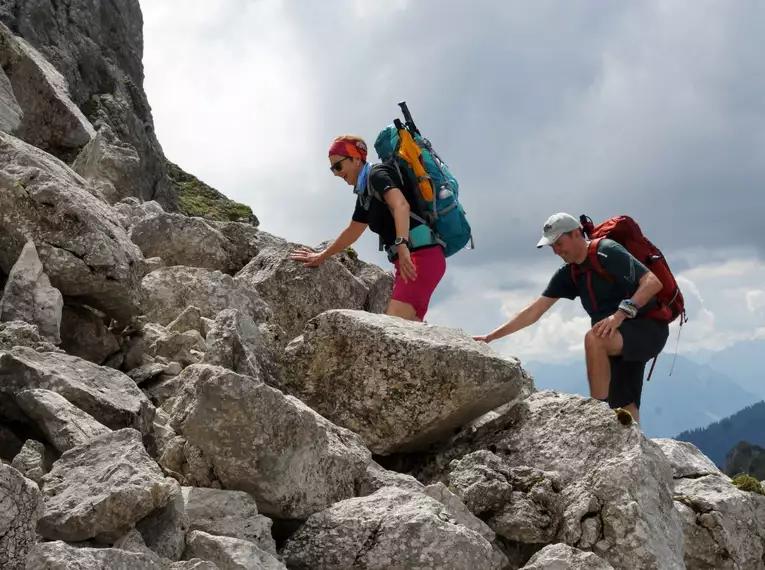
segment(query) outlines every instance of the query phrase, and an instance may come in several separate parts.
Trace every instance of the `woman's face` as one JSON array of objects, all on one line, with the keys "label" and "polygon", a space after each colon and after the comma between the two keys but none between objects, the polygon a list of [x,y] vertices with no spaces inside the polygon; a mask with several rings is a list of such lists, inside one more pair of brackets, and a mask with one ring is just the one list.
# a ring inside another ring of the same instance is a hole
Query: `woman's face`
[{"label": "woman's face", "polygon": [[362,164],[359,159],[346,157],[339,155],[329,155],[330,167],[334,175],[343,179],[348,185],[355,186]]}]

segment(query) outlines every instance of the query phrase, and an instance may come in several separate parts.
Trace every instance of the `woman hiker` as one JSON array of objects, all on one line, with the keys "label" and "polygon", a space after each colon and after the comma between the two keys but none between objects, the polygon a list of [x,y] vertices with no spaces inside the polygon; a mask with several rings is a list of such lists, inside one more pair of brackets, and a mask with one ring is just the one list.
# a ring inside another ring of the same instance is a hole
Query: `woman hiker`
[{"label": "woman hiker", "polygon": [[308,267],[316,267],[333,255],[342,251],[357,241],[367,228],[377,235],[395,268],[395,281],[386,314],[416,321],[424,319],[433,292],[445,274],[446,260],[442,247],[435,242],[428,226],[410,216],[411,211],[417,213],[417,201],[412,193],[413,184],[393,165],[384,163],[373,166],[367,162],[367,146],[363,139],[354,135],[343,135],[334,140],[328,152],[331,171],[353,188],[356,198],[355,208],[348,226],[327,248],[318,253],[304,246],[291,253],[290,258],[301,262]]}]

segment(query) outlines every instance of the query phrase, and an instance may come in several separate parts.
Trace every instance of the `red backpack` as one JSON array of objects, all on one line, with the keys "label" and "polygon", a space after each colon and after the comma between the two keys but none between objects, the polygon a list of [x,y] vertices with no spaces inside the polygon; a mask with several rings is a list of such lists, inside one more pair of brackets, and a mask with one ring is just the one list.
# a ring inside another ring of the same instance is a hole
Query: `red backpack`
[{"label": "red backpack", "polygon": [[[619,243],[631,254],[648,268],[662,283],[663,287],[656,296],[657,305],[644,315],[646,317],[669,323],[681,316],[680,326],[687,321],[683,295],[671,270],[663,254],[642,232],[635,220],[625,215],[615,216],[595,226],[590,218],[582,214],[580,218],[585,236],[591,240],[588,249],[588,257],[593,270],[607,280],[613,281],[599,262],[596,249],[601,238],[609,238]],[[576,283],[576,273],[578,269],[572,264],[572,276]],[[588,281],[588,287],[592,298],[592,291]],[[654,360],[648,379],[653,371]]]}]

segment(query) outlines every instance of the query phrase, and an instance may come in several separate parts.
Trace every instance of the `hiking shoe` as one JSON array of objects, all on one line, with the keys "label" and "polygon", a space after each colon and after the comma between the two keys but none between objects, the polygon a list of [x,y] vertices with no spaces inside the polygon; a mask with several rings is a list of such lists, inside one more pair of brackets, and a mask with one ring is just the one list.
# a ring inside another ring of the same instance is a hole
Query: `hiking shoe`
[{"label": "hiking shoe", "polygon": [[618,420],[622,425],[627,426],[631,425],[634,421],[634,418],[628,410],[621,408],[617,408],[613,410],[616,414]]}]

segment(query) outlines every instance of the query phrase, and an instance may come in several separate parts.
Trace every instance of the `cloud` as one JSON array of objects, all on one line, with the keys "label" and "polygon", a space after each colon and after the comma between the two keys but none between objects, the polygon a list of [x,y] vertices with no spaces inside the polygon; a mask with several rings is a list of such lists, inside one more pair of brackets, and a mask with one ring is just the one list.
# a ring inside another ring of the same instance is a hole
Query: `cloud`
[{"label": "cloud", "polygon": [[[589,215],[597,222],[622,212],[634,216],[650,239],[663,250],[686,290],[692,319],[682,331],[680,349],[717,348],[757,331],[762,319],[761,291],[765,245],[760,218],[764,210],[765,76],[757,71],[765,39],[758,26],[765,16],[765,5],[700,1],[690,5],[652,0],[605,3],[594,0],[576,3],[433,0],[333,0],[326,2],[144,0],[146,85],[159,139],[168,157],[234,199],[251,205],[265,230],[298,242],[316,244],[337,235],[348,223],[354,205],[350,188],[329,173],[326,148],[337,133],[356,132],[372,142],[377,132],[399,114],[397,102],[407,100],[417,122],[461,182],[461,196],[474,230],[476,249],[450,258],[448,275],[434,297],[429,321],[461,327],[478,335],[492,329],[538,295],[559,261],[534,247],[545,219],[556,210]],[[587,321],[574,303],[561,302],[533,328],[497,344],[507,351],[551,359],[579,354]],[[356,246],[362,258],[387,266],[374,235],[365,234]]]},{"label": "cloud", "polygon": [[756,289],[754,290],[750,290],[745,293],[745,298],[747,309],[751,312],[757,314],[763,314],[765,317],[765,292],[761,289]]},{"label": "cloud", "polygon": [[[317,122],[322,110],[312,104],[317,82],[300,45],[300,32],[287,17],[280,2],[269,0],[251,3],[218,0],[177,3],[169,2],[144,3],[146,89],[152,108],[157,133],[167,156],[232,198],[252,206],[257,215],[268,220],[274,214],[287,221],[290,210],[301,206],[301,197],[316,192],[310,180],[317,175],[303,165],[303,158],[312,156],[318,142]],[[293,232],[283,223],[274,229],[282,236]]]}]

